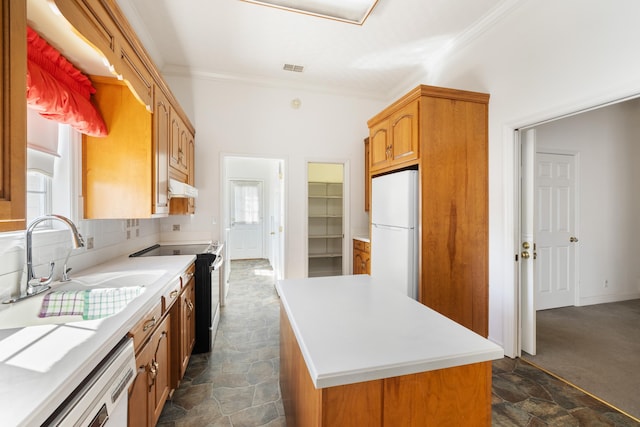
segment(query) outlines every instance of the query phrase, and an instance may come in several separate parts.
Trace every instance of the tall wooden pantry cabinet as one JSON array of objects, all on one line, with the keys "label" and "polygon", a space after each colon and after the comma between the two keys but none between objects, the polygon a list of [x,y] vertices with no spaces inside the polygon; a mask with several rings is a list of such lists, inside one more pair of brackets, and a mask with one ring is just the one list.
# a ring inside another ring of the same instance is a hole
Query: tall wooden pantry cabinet
[{"label": "tall wooden pantry cabinet", "polygon": [[370,177],[418,165],[420,178],[420,209],[421,231],[419,285],[419,301],[483,336],[488,334],[488,94],[420,85],[368,121],[370,132]]}]

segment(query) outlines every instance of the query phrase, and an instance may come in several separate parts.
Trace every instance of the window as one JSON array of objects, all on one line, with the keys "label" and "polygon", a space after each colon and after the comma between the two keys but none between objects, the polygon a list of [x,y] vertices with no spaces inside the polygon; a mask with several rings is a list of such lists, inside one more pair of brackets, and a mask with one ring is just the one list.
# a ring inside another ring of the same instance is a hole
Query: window
[{"label": "window", "polygon": [[27,196],[27,223],[40,216],[52,213],[52,178],[41,171],[33,169],[29,169],[27,172],[26,198]]},{"label": "window", "polygon": [[232,222],[243,224],[256,224],[260,223],[261,187],[261,183],[254,181],[232,181],[233,194],[232,201]]},{"label": "window", "polygon": [[[76,209],[74,205],[73,166],[77,163],[78,151],[73,147],[80,147],[80,134],[68,125],[63,125],[45,118],[28,108],[27,121],[27,180],[26,187],[27,209],[27,224],[37,217],[42,215],[55,213],[77,220]],[[46,222],[38,228],[46,228],[50,222]]]}]

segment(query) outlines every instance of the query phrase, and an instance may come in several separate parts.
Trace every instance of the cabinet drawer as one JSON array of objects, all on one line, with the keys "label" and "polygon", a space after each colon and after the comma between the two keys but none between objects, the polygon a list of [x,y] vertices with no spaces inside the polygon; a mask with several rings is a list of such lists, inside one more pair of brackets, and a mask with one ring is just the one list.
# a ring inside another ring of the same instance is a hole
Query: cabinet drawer
[{"label": "cabinet drawer", "polygon": [[181,289],[181,282],[182,278],[173,281],[172,286],[162,295],[162,299],[163,313],[166,313],[170,308],[178,299]]},{"label": "cabinet drawer", "polygon": [[160,301],[156,306],[145,315],[131,330],[128,335],[134,339],[134,346],[136,353],[140,348],[150,334],[154,331],[155,327],[159,324],[162,318],[162,304]]},{"label": "cabinet drawer", "polygon": [[181,277],[181,286],[184,287],[186,286],[194,275],[195,273],[195,263],[193,263],[182,274]]},{"label": "cabinet drawer", "polygon": [[365,242],[361,240],[355,239],[353,241],[354,246],[354,250],[362,251],[363,252],[370,253],[370,242]]}]

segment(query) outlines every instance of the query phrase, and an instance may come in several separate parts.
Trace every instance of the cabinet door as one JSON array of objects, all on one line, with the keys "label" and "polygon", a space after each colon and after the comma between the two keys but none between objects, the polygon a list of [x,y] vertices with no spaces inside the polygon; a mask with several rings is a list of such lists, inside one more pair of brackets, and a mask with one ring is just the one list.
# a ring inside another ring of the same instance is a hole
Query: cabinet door
[{"label": "cabinet door", "polygon": [[370,149],[370,172],[372,173],[387,166],[389,162],[391,148],[388,130],[388,121],[383,121],[370,129],[369,147]]},{"label": "cabinet door", "polygon": [[181,169],[180,165],[183,160],[183,154],[180,147],[180,137],[181,131],[183,127],[181,119],[172,108],[170,118],[171,122],[170,129],[170,134],[169,161],[169,166],[177,171]]},{"label": "cabinet door", "polygon": [[353,269],[353,274],[355,275],[364,274],[363,269],[364,271],[364,265],[363,256],[362,252],[358,250],[354,250]]},{"label": "cabinet door", "polygon": [[392,115],[390,121],[391,142],[392,148],[390,161],[394,164],[397,164],[412,160],[418,159],[419,151],[419,101],[414,101],[404,107]]},{"label": "cabinet door", "polygon": [[[194,136],[189,132],[187,132],[188,142],[187,140],[188,163],[188,183],[193,186],[195,186],[195,147]],[[195,214],[195,198],[187,198],[188,203],[187,214]]]},{"label": "cabinet door", "polygon": [[362,272],[362,274],[371,274],[370,254],[369,252],[363,252],[362,255],[362,260],[364,268]]},{"label": "cabinet door", "polygon": [[192,277],[185,288],[181,297],[181,335],[180,339],[181,343],[181,350],[180,359],[181,363],[180,376],[182,378],[186,371],[195,342],[195,279]]},{"label": "cabinet door", "polygon": [[369,212],[370,210],[371,180],[370,173],[370,147],[369,138],[364,139],[364,181],[365,179],[364,191],[365,195],[364,199],[364,208],[365,212]]},{"label": "cabinet door", "polygon": [[170,355],[169,336],[170,314],[168,314],[156,330],[150,339],[149,344],[153,353],[153,358],[151,362],[150,375],[150,390],[149,394],[151,411],[151,425],[155,426],[159,418],[170,391]]},{"label": "cabinet door", "polygon": [[0,126],[1,137],[0,144],[0,232],[7,231],[22,230],[26,229],[25,218],[26,120],[26,98],[25,94],[26,80],[26,2],[20,1],[4,1],[0,10],[3,30],[1,63],[2,85],[0,89],[0,99],[2,99]]},{"label": "cabinet door", "polygon": [[168,101],[162,92],[156,87],[155,99],[154,118],[154,133],[153,137],[154,149],[154,178],[153,182],[154,188],[154,214],[167,214],[169,210],[168,189],[168,158],[170,131],[170,107]]},{"label": "cabinet door", "polygon": [[128,427],[148,427],[150,424],[150,407],[149,402],[150,374],[149,370],[152,358],[151,348],[148,344],[140,350],[136,357],[137,374],[132,384],[129,389],[128,398]]},{"label": "cabinet door", "polygon": [[189,133],[182,119],[173,108],[171,111],[171,127],[169,164],[179,175],[175,178],[186,183],[188,179],[188,155],[187,151],[188,149]]}]

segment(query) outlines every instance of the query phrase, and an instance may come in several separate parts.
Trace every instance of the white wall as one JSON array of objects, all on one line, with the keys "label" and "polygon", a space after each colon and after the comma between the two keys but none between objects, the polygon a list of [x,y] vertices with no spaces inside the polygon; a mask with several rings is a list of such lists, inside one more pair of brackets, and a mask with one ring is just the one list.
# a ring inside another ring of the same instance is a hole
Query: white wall
[{"label": "white wall", "polygon": [[536,139],[538,151],[545,148],[557,149],[577,153],[579,157],[579,187],[577,193],[579,222],[577,232],[579,239],[578,249],[579,305],[617,301],[640,297],[640,265],[637,261],[636,250],[637,243],[640,239],[640,195],[637,190],[637,184],[640,180],[640,170],[637,166],[640,156],[638,137],[640,129],[640,100],[633,100],[559,120],[536,127]]},{"label": "white wall", "polygon": [[[640,11],[640,2],[633,0],[618,0],[611,2],[592,0],[524,0],[467,45],[455,47],[450,56],[443,59],[439,68],[417,78],[417,82],[491,93],[489,116],[490,276],[490,338],[504,346],[506,355],[516,355],[516,316],[514,224],[514,150],[513,129],[622,97],[640,93],[640,59],[634,41],[640,39],[640,26],[636,24]],[[404,90],[410,89],[415,82],[411,82]]]},{"label": "white wall", "polygon": [[[210,234],[214,240],[222,237],[220,227],[211,230],[210,221],[212,217],[221,218],[221,154],[281,158],[285,160],[286,217],[286,278],[305,277],[305,241],[306,165],[307,161],[349,162],[351,207],[349,220],[352,229],[367,230],[368,218],[363,208],[364,186],[364,150],[363,139],[368,135],[367,120],[383,109],[387,103],[365,99],[358,99],[295,89],[285,89],[203,79],[166,76],[172,90],[196,127],[196,185],[199,191],[195,215],[191,217],[179,217],[162,220],[162,238],[169,234],[167,222],[183,221],[182,236],[193,236]],[[291,108],[291,101],[296,98],[302,101],[299,109]]]}]

